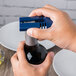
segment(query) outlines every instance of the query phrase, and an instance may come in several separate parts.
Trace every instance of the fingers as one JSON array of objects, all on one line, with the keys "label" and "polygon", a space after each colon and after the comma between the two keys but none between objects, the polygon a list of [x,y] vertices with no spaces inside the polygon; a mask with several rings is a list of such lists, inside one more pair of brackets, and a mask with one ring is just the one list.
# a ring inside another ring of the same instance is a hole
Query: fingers
[{"label": "fingers", "polygon": [[46,17],[50,17],[53,21],[54,17],[54,15],[55,11],[51,9],[47,8],[38,8],[40,9],[36,9],[31,12],[29,16],[41,16],[42,15]]},{"label": "fingers", "polygon": [[42,67],[41,68],[42,72],[43,70],[48,71],[49,67],[50,69],[50,65],[51,65],[53,60],[54,54],[55,53],[52,52],[48,53],[48,54],[45,60],[41,65]]},{"label": "fingers", "polygon": [[40,40],[42,40],[46,39],[44,40],[48,39],[49,41],[49,37],[52,37],[50,35],[52,34],[50,34],[48,29],[42,29],[36,28],[32,28],[27,30],[27,34],[32,37],[36,38]]},{"label": "fingers", "polygon": [[59,10],[57,8],[48,4],[43,7],[47,8],[55,10]]},{"label": "fingers", "polygon": [[12,56],[11,61],[13,67],[16,66],[17,62],[18,64],[17,53],[16,53]]},{"label": "fingers", "polygon": [[20,62],[22,63],[23,62],[27,63],[26,56],[25,58],[24,46],[25,42],[23,41],[21,42],[20,42],[18,46],[17,53],[19,61]]}]

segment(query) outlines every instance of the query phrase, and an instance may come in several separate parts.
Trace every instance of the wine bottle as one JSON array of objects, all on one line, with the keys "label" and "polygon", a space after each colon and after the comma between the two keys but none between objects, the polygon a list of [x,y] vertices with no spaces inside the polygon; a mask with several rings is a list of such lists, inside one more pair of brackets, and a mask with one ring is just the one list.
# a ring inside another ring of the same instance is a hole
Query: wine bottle
[{"label": "wine bottle", "polygon": [[27,35],[27,33],[25,33],[25,42],[26,40],[24,47],[24,49],[26,56],[27,61],[31,64],[37,65],[42,63],[45,59],[47,54],[46,48],[40,44],[38,43],[37,39],[34,38]]}]

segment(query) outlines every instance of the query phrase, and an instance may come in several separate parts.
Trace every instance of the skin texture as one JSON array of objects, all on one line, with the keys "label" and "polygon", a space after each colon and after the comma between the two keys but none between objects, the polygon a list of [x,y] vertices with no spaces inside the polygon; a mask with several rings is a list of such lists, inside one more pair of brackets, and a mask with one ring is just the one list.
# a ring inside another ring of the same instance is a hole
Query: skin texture
[{"label": "skin texture", "polygon": [[76,46],[75,48],[76,41],[75,43],[76,39],[76,26],[68,15],[68,14],[50,5],[47,5],[42,8],[35,9],[34,12],[33,10],[29,16],[39,16],[44,15],[42,16],[49,17],[53,22],[53,23],[51,27],[47,29],[43,29],[43,30],[38,28],[34,28],[28,29],[27,33],[28,35],[38,39],[41,40],[50,40],[56,44],[58,46],[62,48],[68,49],[73,51],[76,52]]},{"label": "skin texture", "polygon": [[[40,40],[49,40],[53,42],[58,46],[62,48],[69,49],[75,52],[76,52],[76,35],[75,37],[76,33],[76,27],[72,20],[71,19],[68,15],[68,14],[50,5],[47,5],[42,8],[36,9],[34,11],[33,10],[29,16],[39,16],[44,15],[42,16],[49,17],[53,22],[53,23],[51,27],[47,29],[43,29],[42,31],[42,29],[34,28],[28,29],[27,34],[32,37],[36,38]],[[53,58],[54,54],[53,52],[50,52],[47,56],[45,60],[42,64],[38,65],[33,65],[28,63],[25,56],[24,51],[24,42],[20,42],[19,46],[18,47],[17,52],[12,56],[11,61],[13,69],[14,75],[15,76],[46,76],[49,68],[52,63]]]},{"label": "skin texture", "polygon": [[46,76],[51,64],[52,64],[52,62],[54,54],[53,52],[48,53],[48,54],[45,60],[42,64],[38,65],[33,65],[28,63],[25,56],[24,49],[24,41],[22,41],[21,43],[20,41],[17,51],[18,52],[14,54],[11,59],[12,66],[13,68],[14,76]]}]

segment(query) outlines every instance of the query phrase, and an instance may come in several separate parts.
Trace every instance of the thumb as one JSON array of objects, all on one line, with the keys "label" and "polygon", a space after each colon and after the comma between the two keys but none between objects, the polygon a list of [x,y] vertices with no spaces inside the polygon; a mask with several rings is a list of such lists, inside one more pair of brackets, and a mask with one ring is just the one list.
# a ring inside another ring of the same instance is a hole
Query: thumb
[{"label": "thumb", "polygon": [[24,46],[25,42],[23,41],[21,41],[18,46],[17,51],[18,59],[21,64],[23,63],[28,64],[28,62],[27,62],[24,50]]},{"label": "thumb", "polygon": [[50,54],[49,52],[45,60],[41,65],[42,65],[42,68],[40,69],[47,71],[49,71],[47,70],[51,67],[50,66],[52,63],[54,55],[54,52],[50,52]]},{"label": "thumb", "polygon": [[48,29],[42,29],[36,28],[32,28],[27,30],[27,34],[32,37],[36,38],[40,40],[49,40],[50,35],[50,31],[49,33]]}]

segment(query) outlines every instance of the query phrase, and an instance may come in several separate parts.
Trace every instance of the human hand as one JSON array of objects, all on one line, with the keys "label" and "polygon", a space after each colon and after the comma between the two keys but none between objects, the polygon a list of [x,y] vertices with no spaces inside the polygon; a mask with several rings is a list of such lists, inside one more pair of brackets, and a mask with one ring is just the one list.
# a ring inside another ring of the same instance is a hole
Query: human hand
[{"label": "human hand", "polygon": [[19,47],[18,45],[17,53],[14,54],[11,59],[12,66],[13,68],[14,76],[46,76],[47,73],[49,68],[50,68],[50,66],[52,63],[53,58],[54,54],[53,52],[48,53],[48,54],[45,60],[42,64],[38,65],[33,65],[28,63],[26,59],[26,57],[24,51],[24,42],[20,42]]},{"label": "human hand", "polygon": [[29,35],[40,40],[46,40],[44,39],[49,40],[50,40],[56,44],[58,46],[62,48],[69,49],[76,52],[76,45],[75,47],[76,43],[76,27],[72,20],[71,19],[68,15],[68,14],[52,6],[48,5],[44,6],[43,8],[35,9],[34,12],[33,10],[29,16],[39,16],[44,15],[42,16],[49,17],[53,22],[53,23],[51,27],[47,29],[42,29],[42,30],[38,28],[34,28],[28,29],[27,34],[28,32],[28,36]]}]

